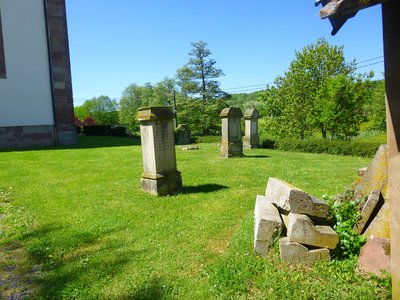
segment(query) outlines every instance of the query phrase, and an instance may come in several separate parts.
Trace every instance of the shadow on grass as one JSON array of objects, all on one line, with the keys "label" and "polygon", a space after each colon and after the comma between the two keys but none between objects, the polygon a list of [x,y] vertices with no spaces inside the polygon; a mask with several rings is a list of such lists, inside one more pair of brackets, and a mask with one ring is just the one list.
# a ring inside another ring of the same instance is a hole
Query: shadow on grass
[{"label": "shadow on grass", "polygon": [[217,191],[225,189],[229,188],[228,187],[223,185],[215,184],[201,184],[203,185],[191,186],[183,186],[182,190],[183,194],[200,193],[208,193]]},{"label": "shadow on grass", "polygon": [[160,278],[152,278],[151,280],[140,287],[133,293],[126,296],[127,299],[144,300],[153,300],[164,299],[165,297],[166,291],[168,291],[169,287],[165,284],[163,282]]},{"label": "shadow on grass", "polygon": [[60,146],[37,147],[25,148],[18,148],[0,149],[0,153],[3,152],[19,152],[28,151],[51,150],[79,149],[101,148],[108,147],[134,146],[138,146],[141,145],[140,137],[127,137],[105,136],[96,136],[82,135],[78,135],[78,142],[76,145]]},{"label": "shadow on grass", "polygon": [[[93,288],[93,286],[103,286],[108,284],[112,279],[123,271],[125,265],[140,258],[137,257],[150,249],[133,250],[133,244],[124,240],[109,238],[117,232],[125,232],[124,228],[111,228],[106,230],[92,231],[87,231],[80,229],[72,230],[67,227],[52,223],[34,229],[20,236],[20,243],[11,242],[4,248],[11,251],[24,248],[28,258],[24,263],[26,271],[37,265],[35,273],[27,274],[32,286],[26,290],[35,290],[29,297],[40,299],[60,299],[87,298],[94,299],[103,293]],[[162,286],[150,280],[141,284],[145,287],[137,291],[139,295],[148,296],[140,299],[156,299],[162,297]],[[136,293],[136,290],[131,292]]]}]

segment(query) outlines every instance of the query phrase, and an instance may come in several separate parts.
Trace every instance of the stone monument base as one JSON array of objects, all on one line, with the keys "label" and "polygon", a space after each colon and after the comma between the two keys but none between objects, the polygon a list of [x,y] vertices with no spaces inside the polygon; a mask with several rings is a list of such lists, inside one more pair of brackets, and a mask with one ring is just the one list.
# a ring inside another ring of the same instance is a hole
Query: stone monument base
[{"label": "stone monument base", "polygon": [[221,145],[221,156],[222,158],[239,157],[243,157],[243,145],[241,142],[233,143],[229,143],[223,142]]},{"label": "stone monument base", "polygon": [[245,149],[249,149],[260,148],[259,142],[257,141],[252,140],[251,137],[245,136],[243,138],[243,148]]},{"label": "stone monument base", "polygon": [[176,171],[177,172],[166,174],[142,174],[141,183],[141,187],[142,191],[150,193],[152,195],[158,196],[173,195],[177,194],[182,192],[182,178],[180,172]]}]

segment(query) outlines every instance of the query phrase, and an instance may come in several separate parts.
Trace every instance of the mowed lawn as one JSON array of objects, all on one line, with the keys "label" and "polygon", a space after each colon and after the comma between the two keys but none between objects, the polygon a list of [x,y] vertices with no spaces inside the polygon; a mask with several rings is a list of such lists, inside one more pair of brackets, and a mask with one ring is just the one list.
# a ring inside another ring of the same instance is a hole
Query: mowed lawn
[{"label": "mowed lawn", "polygon": [[62,299],[154,299],[167,298],[190,299],[229,298],[261,298],[278,299],[296,297],[330,299],[389,297],[388,281],[362,277],[353,272],[354,261],[317,264],[314,268],[292,267],[280,263],[276,248],[272,251],[270,259],[264,260],[252,253],[253,233],[253,212],[256,195],[265,193],[266,183],[270,176],[280,178],[318,197],[337,194],[352,183],[357,176],[357,169],[368,165],[370,159],[365,158],[285,152],[263,149],[246,150],[244,158],[224,159],[219,157],[219,148],[214,144],[199,144],[199,150],[185,151],[177,146],[177,166],[183,178],[183,193],[177,196],[155,197],[142,192],[139,187],[142,168],[141,148],[138,141],[130,138],[83,137],[76,147],[0,152],[0,190],[7,191],[12,188],[11,196],[0,198],[0,215],[4,215],[0,229],[0,295],[6,297],[16,292],[34,298]]}]

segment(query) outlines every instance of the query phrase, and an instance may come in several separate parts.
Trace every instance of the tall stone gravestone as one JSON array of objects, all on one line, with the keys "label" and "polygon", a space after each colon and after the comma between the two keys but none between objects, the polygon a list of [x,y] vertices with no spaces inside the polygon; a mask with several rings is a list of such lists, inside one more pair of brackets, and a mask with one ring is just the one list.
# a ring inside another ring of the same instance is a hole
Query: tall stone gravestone
[{"label": "tall stone gravestone", "polygon": [[142,190],[153,195],[162,196],[176,194],[182,192],[182,181],[180,172],[176,169],[176,158],[174,136],[174,124],[173,120],[174,116],[173,112],[169,109],[165,107],[151,107],[139,109],[137,119],[140,123],[140,129],[142,149],[143,163],[144,171],[141,180],[141,186]]},{"label": "tall stone gravestone", "polygon": [[221,156],[226,158],[231,157],[239,157],[243,156],[243,146],[241,138],[241,121],[242,113],[240,108],[232,107],[228,107],[230,108],[225,108],[221,111],[220,116],[222,120],[222,133],[221,152]]},{"label": "tall stone gravestone", "polygon": [[245,121],[245,135],[243,139],[243,147],[249,149],[254,148],[258,148],[259,146],[258,126],[258,122],[259,114],[257,110],[258,109],[247,109],[244,113],[243,117]]}]

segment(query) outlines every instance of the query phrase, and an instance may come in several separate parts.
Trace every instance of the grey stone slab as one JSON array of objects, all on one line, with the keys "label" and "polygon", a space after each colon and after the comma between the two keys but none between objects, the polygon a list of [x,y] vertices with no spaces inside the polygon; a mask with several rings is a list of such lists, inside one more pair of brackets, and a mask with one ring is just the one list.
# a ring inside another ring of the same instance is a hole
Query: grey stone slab
[{"label": "grey stone slab", "polygon": [[274,243],[275,239],[279,236],[282,229],[283,224],[278,210],[272,202],[268,201],[267,197],[258,195],[256,199],[254,214],[255,221],[254,232],[254,251],[264,256],[268,253],[269,247]]},{"label": "grey stone slab", "polygon": [[286,211],[301,214],[305,214],[313,217],[322,218],[327,218],[329,211],[329,205],[323,201],[313,196],[309,195],[302,190],[292,185],[281,180],[276,178],[270,177],[267,184],[266,191],[266,195],[270,201],[274,202],[277,206]]},{"label": "grey stone slab", "polygon": [[305,246],[299,243],[294,242],[290,241],[288,237],[280,238],[280,256],[282,261],[292,264],[297,264],[301,263],[302,264],[309,265],[313,264],[318,261],[330,261],[330,254],[329,249],[325,248],[316,249],[310,250]]},{"label": "grey stone slab", "polygon": [[317,247],[333,249],[336,247],[339,241],[339,236],[331,227],[327,226],[321,226],[315,225],[309,217],[305,215],[290,213],[287,231],[287,236],[290,241],[308,245]]}]

